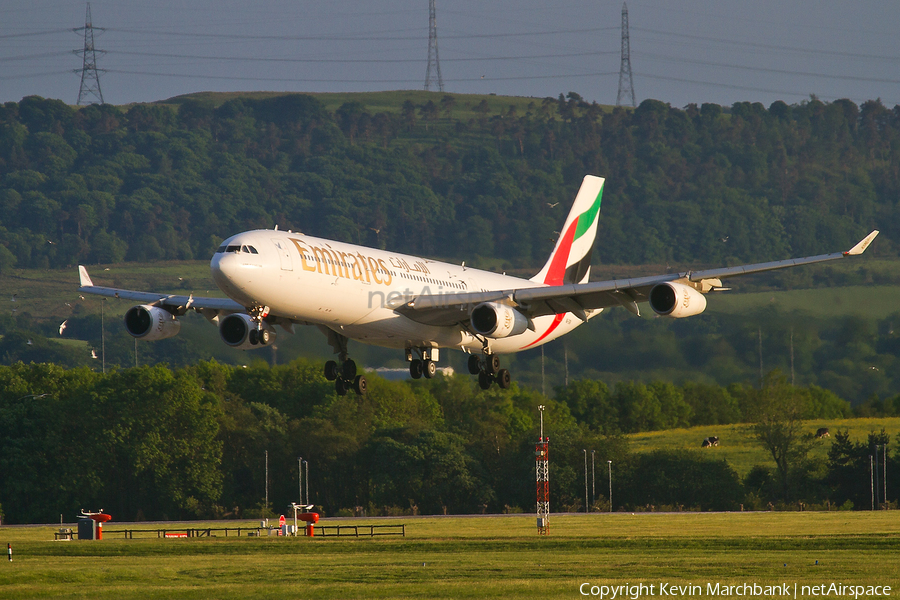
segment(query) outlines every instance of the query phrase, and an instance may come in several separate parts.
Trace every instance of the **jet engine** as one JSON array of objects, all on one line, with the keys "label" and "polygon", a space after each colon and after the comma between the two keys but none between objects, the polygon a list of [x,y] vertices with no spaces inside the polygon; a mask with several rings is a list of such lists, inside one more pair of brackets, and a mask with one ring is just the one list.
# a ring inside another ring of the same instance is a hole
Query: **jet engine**
[{"label": "jet engine", "polygon": [[473,330],[479,334],[489,338],[503,338],[521,334],[528,328],[528,319],[521,313],[508,305],[489,302],[485,302],[474,307],[470,314],[470,322]]},{"label": "jet engine", "polygon": [[260,329],[248,314],[234,313],[220,320],[219,330],[222,340],[231,347],[244,350],[262,347],[274,341],[276,337],[276,331],[264,321]]},{"label": "jet engine", "polygon": [[693,316],[701,313],[705,310],[707,303],[705,296],[693,288],[682,284],[671,282],[656,284],[649,292],[649,303],[651,307],[658,315],[679,318]]},{"label": "jet engine", "polygon": [[148,305],[139,305],[131,308],[125,313],[124,324],[127,331],[133,337],[149,341],[165,339],[175,336],[180,330],[180,323],[174,315],[164,309]]}]

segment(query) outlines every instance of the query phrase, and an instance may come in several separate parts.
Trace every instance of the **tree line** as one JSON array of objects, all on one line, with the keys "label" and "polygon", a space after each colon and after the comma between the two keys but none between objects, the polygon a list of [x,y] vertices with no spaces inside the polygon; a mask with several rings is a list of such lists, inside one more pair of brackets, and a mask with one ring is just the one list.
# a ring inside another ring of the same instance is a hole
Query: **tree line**
[{"label": "tree line", "polygon": [[[726,390],[730,384],[760,383],[760,357],[764,373],[776,368],[792,377],[792,382],[804,387],[816,386],[858,407],[891,400],[900,388],[900,327],[900,312],[878,320],[860,316],[834,316],[766,309],[728,314],[714,312],[722,297],[710,298],[710,309],[702,315],[681,320],[637,318],[622,309],[610,309],[562,339],[540,348],[504,358],[520,384],[550,394],[568,380],[583,379],[602,381],[612,388],[619,382],[670,382],[680,386],[690,381]],[[108,315],[102,328],[98,305],[89,306],[78,298],[72,273],[71,313],[52,321],[32,313],[24,301],[6,305],[19,307],[14,314],[0,315],[0,364],[53,362],[67,368],[90,366],[99,370],[104,346],[107,366],[134,367],[136,350],[140,365],[164,364],[175,370],[211,358],[230,364],[244,364],[255,359],[288,362],[298,357],[317,358],[331,353],[318,329],[298,326],[294,335],[279,336],[278,351],[240,352],[223,345],[214,328],[198,315],[188,315],[178,337],[154,342],[137,342],[125,332],[119,318]],[[813,284],[858,285],[837,298],[848,306],[857,301],[873,278],[857,272],[852,278],[831,277],[827,268],[809,269]],[[353,343],[351,351],[359,363],[370,367],[406,365],[397,351]],[[464,372],[465,354],[446,351],[440,363]],[[82,345],[59,343],[58,327],[64,317],[67,322],[66,337],[85,341]],[[710,415],[727,409],[710,407]]]},{"label": "tree line", "polygon": [[544,261],[584,174],[607,176],[603,216],[595,261],[614,264],[755,261],[848,247],[876,226],[884,230],[877,253],[894,254],[893,224],[898,222],[900,113],[872,100],[858,106],[850,101],[759,104],[744,102],[725,107],[709,104],[681,109],[649,99],[633,110],[605,109],[571,94],[531,102],[523,113],[514,107],[494,111],[479,97],[439,95],[419,106],[409,101],[391,111],[372,112],[360,101],[349,101],[332,112],[311,95],[291,94],[264,99],[234,98],[220,104],[186,97],[170,104],[102,105],[74,108],[57,100],[29,97],[0,106],[0,273],[12,267],[60,267],[80,262],[207,258],[223,238],[245,229],[275,226],[341,240],[421,254],[532,269]]},{"label": "tree line", "polygon": [[[584,509],[584,449],[595,449],[597,464],[615,463],[615,509],[732,510],[801,501],[847,507],[866,508],[869,445],[891,443],[883,434],[858,442],[838,433],[826,466],[811,464],[807,437],[792,437],[788,460],[756,467],[744,480],[724,461],[697,451],[660,449],[650,453],[631,453],[624,433],[695,424],[743,422],[781,427],[789,414],[806,419],[850,415],[849,404],[816,387],[790,387],[783,377],[769,376],[763,387],[621,383],[610,389],[597,381],[578,381],[558,390],[555,400],[516,386],[507,391],[482,391],[467,377],[438,377],[432,380],[393,382],[373,376],[367,396],[337,396],[317,363],[302,360],[272,368],[260,362],[245,368],[206,362],[175,370],[160,366],[116,370],[104,375],[84,368],[68,369],[46,364],[0,366],[0,506],[5,522],[54,522],[61,515],[71,521],[79,509],[103,508],[119,521],[191,518],[250,518],[281,513],[298,497],[298,459],[308,460],[310,498],[324,515],[443,514],[532,511],[534,504],[534,445],[538,437],[538,405],[544,405],[544,431],[551,441],[551,498],[556,510]],[[900,476],[900,453],[892,449],[888,456],[889,478]],[[609,509],[607,494],[602,490],[593,500],[595,509]]]}]

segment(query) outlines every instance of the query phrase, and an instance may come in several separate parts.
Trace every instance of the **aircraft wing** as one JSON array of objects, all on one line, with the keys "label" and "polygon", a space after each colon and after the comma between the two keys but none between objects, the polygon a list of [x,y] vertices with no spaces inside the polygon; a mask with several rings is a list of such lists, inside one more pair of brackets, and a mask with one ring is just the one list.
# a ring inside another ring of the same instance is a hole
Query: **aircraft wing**
[{"label": "aircraft wing", "polygon": [[84,266],[79,265],[80,286],[79,292],[114,298],[130,300],[145,304],[170,307],[179,310],[207,310],[228,313],[246,311],[245,307],[230,299],[187,296],[161,293],[137,291],[98,286],[94,285]]},{"label": "aircraft wing", "polygon": [[668,282],[690,283],[704,293],[722,288],[721,279],[834,260],[863,253],[879,233],[876,229],[848,251],[814,256],[731,267],[657,275],[638,278],[553,286],[530,287],[495,291],[418,296],[397,307],[396,311],[418,322],[431,325],[451,325],[467,322],[470,308],[483,302],[498,302],[512,305],[529,318],[562,313],[572,313],[586,321],[588,311],[622,305],[635,314],[639,314],[637,304],[646,301],[651,289],[658,284]]}]

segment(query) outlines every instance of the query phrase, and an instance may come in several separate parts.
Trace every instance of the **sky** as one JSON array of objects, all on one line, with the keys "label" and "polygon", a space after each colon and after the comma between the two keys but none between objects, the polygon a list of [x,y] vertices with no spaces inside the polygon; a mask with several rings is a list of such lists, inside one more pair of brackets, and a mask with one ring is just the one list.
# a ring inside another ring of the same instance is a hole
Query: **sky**
[{"label": "sky", "polygon": [[[103,100],[113,104],[150,102],[198,91],[266,91],[331,92],[424,89],[428,64],[429,24],[428,0],[331,0],[322,3],[305,0],[93,0],[90,4]],[[650,97],[680,108],[692,103],[732,104],[740,101],[798,104],[814,96],[826,102],[846,97],[857,103],[879,98],[889,108],[900,102],[900,2],[864,0],[628,0],[631,79],[637,104]],[[439,66],[444,92],[544,97],[575,92],[590,102],[616,105],[622,64],[622,3],[579,0],[435,0]],[[86,3],[72,0],[0,0],[0,102],[15,101],[32,94],[76,104],[79,93],[84,30]],[[439,90],[436,76],[429,89]]]}]

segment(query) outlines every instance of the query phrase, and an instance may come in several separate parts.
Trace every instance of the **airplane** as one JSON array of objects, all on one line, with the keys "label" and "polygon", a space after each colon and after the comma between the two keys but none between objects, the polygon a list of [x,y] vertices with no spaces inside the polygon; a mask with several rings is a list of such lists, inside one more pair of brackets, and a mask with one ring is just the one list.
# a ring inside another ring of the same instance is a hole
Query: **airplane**
[{"label": "airplane", "polygon": [[315,325],[325,334],[338,359],[325,362],[324,373],[339,394],[364,394],[368,385],[347,352],[349,339],[405,351],[411,378],[434,377],[440,348],[460,350],[469,354],[467,367],[484,390],[496,383],[505,390],[511,383],[510,371],[501,367],[500,356],[537,347],[565,335],[609,307],[621,306],[640,317],[639,303],[646,302],[657,315],[680,319],[702,313],[707,305],[705,293],[726,289],[721,281],[726,278],[861,255],[880,232],[873,231],[848,251],[747,265],[616,280],[589,282],[591,257],[596,240],[604,178],[587,175],[583,181],[554,248],[544,267],[529,280],[423,258],[275,229],[246,231],[224,240],[209,262],[213,279],[227,298],[193,297],[95,286],[84,266],[79,266],[80,292],[139,302],[125,313],[124,326],[133,337],[148,341],[170,338],[180,331],[179,317],[192,309],[216,324],[223,342],[236,349],[262,348],[276,340],[276,327],[293,334],[295,325]]}]

